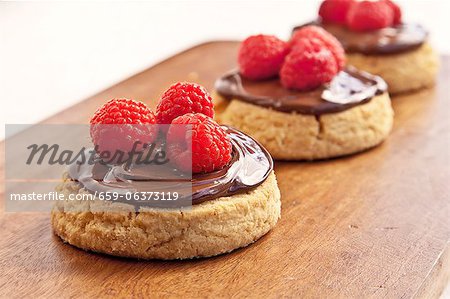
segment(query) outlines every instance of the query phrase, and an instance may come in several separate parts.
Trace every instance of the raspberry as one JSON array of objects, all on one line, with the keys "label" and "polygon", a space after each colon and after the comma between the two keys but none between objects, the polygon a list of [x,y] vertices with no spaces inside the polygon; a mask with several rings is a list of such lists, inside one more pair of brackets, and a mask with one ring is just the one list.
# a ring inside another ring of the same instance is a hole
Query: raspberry
[{"label": "raspberry", "polygon": [[[106,103],[96,111],[90,121],[91,127],[90,132],[93,143],[96,145],[99,152],[108,152],[112,156],[105,159],[111,158],[118,150],[127,153],[131,151],[136,143],[136,150],[139,151],[143,149],[143,143],[150,144],[156,139],[157,133],[156,120],[154,115],[150,109],[143,103],[135,100],[120,98],[122,99],[112,99]],[[142,144],[137,144],[138,140]]]},{"label": "raspberry", "polygon": [[347,26],[351,29],[355,31],[368,31],[380,29],[387,27],[392,25],[394,20],[394,13],[392,9],[388,3],[383,0],[373,1],[366,0],[362,1],[357,1],[352,4],[348,13],[347,18]]},{"label": "raspberry", "polygon": [[158,124],[170,124],[174,118],[189,113],[202,113],[212,118],[214,115],[213,105],[211,97],[204,87],[194,83],[181,82],[174,84],[165,91],[161,97],[156,109],[156,117]]},{"label": "raspberry", "polygon": [[[211,118],[199,113],[190,113],[178,117],[173,120],[167,135],[168,157],[180,169],[184,171],[188,171],[192,169],[192,173],[206,173],[221,169],[230,162],[232,153],[232,147],[230,139],[225,130],[220,126]],[[190,166],[188,161],[193,161]],[[189,158],[192,154],[192,160]]]},{"label": "raspberry", "polygon": [[323,84],[331,81],[338,72],[338,68],[336,62],[330,50],[327,49],[321,41],[315,38],[310,39],[302,38],[297,41],[295,46],[287,57],[280,72],[280,77],[282,85],[287,88],[303,90],[310,90],[318,87]]},{"label": "raspberry", "polygon": [[402,13],[401,9],[397,4],[390,0],[385,0],[386,2],[391,8],[394,14],[393,24],[396,25],[398,25],[402,23]]},{"label": "raspberry", "polygon": [[351,5],[354,0],[326,0],[322,2],[319,11],[319,15],[323,22],[328,23],[345,24],[348,11]]},{"label": "raspberry", "polygon": [[287,43],[274,36],[268,35],[258,35],[254,36],[250,36],[241,43],[238,55],[238,61],[240,72],[246,78],[254,80],[259,80],[266,79],[277,76],[278,73],[289,50]]},{"label": "raspberry", "polygon": [[340,42],[332,35],[328,32],[322,28],[312,25],[310,26],[303,27],[295,31],[291,39],[290,43],[291,47],[295,47],[296,42],[300,39],[304,38],[308,39],[315,38],[321,41],[331,52],[336,60],[337,65],[339,71],[343,69],[346,63],[345,52]]}]

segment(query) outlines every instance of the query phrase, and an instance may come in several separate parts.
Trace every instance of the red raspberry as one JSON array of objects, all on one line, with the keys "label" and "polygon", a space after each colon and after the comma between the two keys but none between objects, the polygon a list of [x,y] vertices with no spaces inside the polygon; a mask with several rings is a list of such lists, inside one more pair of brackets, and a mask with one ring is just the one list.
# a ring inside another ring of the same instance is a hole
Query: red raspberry
[{"label": "red raspberry", "polygon": [[396,25],[398,25],[402,23],[402,13],[401,8],[397,4],[390,0],[385,0],[386,2],[391,8],[394,14],[393,24]]},{"label": "red raspberry", "polygon": [[161,97],[156,109],[156,119],[159,124],[170,124],[174,118],[189,113],[201,113],[214,118],[214,110],[211,96],[209,94],[204,87],[194,83],[180,82],[174,84],[165,91]]},{"label": "red raspberry", "polygon": [[[229,137],[224,129],[211,118],[199,113],[190,113],[175,118],[170,126],[167,136],[168,158],[176,164],[180,170],[187,171],[192,169],[192,173],[206,173],[221,169],[231,161],[232,145]],[[187,162],[192,161],[191,165]]]},{"label": "red raspberry", "polygon": [[373,1],[366,0],[362,1],[357,1],[352,4],[348,13],[347,18],[347,26],[351,29],[355,31],[368,31],[380,29],[387,27],[392,25],[394,20],[394,13],[392,9],[388,3],[383,0]]},{"label": "red raspberry", "polygon": [[345,24],[348,11],[351,5],[354,0],[326,0],[322,2],[319,11],[319,15],[324,23],[328,23]]},{"label": "red raspberry", "polygon": [[255,36],[250,36],[241,43],[238,55],[238,61],[240,72],[244,77],[254,80],[259,80],[266,79],[277,76],[278,73],[289,50],[288,48],[288,44],[274,36],[268,35],[257,35]]},{"label": "red raspberry", "polygon": [[322,28],[312,25],[303,27],[295,31],[291,39],[290,43],[291,47],[295,47],[296,42],[300,39],[304,38],[309,39],[315,38],[321,41],[331,52],[336,60],[338,67],[338,71],[342,70],[345,66],[346,60],[345,56],[345,52],[340,42],[332,35],[328,32]]},{"label": "red raspberry", "polygon": [[143,103],[135,100],[120,98],[122,99],[112,99],[98,109],[90,120],[91,128],[90,132],[93,143],[98,147],[99,152],[108,152],[111,156],[104,159],[110,159],[118,150],[127,153],[132,150],[134,145],[138,140],[142,144],[136,144],[138,151],[142,150],[144,143],[148,144],[153,142],[156,138],[157,134],[156,120],[154,115],[150,109]]},{"label": "red raspberry", "polygon": [[303,90],[310,90],[318,87],[323,84],[331,81],[338,72],[338,68],[336,62],[331,52],[323,44],[320,40],[314,38],[310,39],[302,38],[297,41],[295,46],[287,57],[280,72],[280,77],[282,85],[287,88]]}]

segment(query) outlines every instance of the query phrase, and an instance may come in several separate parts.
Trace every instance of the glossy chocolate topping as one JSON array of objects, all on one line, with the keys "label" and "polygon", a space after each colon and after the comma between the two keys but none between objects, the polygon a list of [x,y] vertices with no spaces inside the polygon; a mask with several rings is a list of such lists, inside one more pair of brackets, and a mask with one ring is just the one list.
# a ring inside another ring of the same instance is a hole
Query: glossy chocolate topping
[{"label": "glossy chocolate topping", "polygon": [[376,95],[383,93],[387,90],[387,84],[380,78],[350,67],[339,73],[331,82],[311,91],[305,92],[286,89],[281,84],[279,79],[275,78],[270,80],[256,81],[249,80],[241,76],[238,71],[232,71],[216,81],[215,87],[217,92],[224,97],[228,99],[237,99],[261,106],[284,112],[290,112],[294,111],[303,114],[318,115],[339,112],[369,101]]},{"label": "glossy chocolate topping", "polygon": [[[116,192],[120,194],[152,191],[167,192],[173,192],[177,190],[183,190],[188,194],[192,194],[192,204],[198,204],[205,201],[249,191],[258,186],[265,180],[273,169],[273,161],[269,153],[258,143],[250,137],[229,127],[223,126],[230,136],[233,148],[232,159],[225,168],[211,173],[203,174],[196,174],[191,177],[174,176],[169,172],[177,172],[170,167],[165,167],[165,171],[155,171],[151,166],[143,165],[127,167],[121,165],[109,166],[98,162],[92,165],[86,164],[74,164],[69,167],[68,172],[70,178],[78,182],[91,193],[99,192]],[[146,206],[145,202],[140,202],[140,206]]]},{"label": "glossy chocolate topping", "polygon": [[294,28],[294,31],[308,25],[315,25],[320,26],[335,36],[340,41],[347,53],[378,54],[378,55],[389,54],[393,54],[413,50],[421,46],[428,39],[428,32],[425,28],[418,24],[403,24],[393,27],[389,27],[378,30],[366,32],[360,32],[352,31],[342,25],[323,23],[320,21],[316,21],[300,26]]}]

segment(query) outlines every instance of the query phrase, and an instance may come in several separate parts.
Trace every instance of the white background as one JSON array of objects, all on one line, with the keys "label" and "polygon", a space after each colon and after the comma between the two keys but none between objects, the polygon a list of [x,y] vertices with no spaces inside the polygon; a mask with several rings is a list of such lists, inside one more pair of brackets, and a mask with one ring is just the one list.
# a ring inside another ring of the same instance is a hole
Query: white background
[{"label": "white background", "polygon": [[[58,2],[30,3],[0,3],[0,122],[5,123],[35,123],[95,93],[184,49],[201,42],[213,39],[241,39],[255,33],[271,33],[287,39],[293,26],[316,17],[319,0],[274,1],[167,1],[137,2],[130,3],[124,2],[67,3]],[[448,34],[450,5],[449,1],[420,0],[410,0],[401,2],[406,20],[422,22],[430,29],[434,43],[439,51],[450,53],[450,38]],[[0,141],[4,135],[3,124],[0,133]]]}]

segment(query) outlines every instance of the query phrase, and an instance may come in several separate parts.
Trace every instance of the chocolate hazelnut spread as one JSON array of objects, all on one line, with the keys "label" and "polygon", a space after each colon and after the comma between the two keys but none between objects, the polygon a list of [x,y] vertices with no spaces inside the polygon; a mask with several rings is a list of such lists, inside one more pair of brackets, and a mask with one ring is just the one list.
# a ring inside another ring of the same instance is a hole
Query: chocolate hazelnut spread
[{"label": "chocolate hazelnut spread", "polygon": [[422,45],[428,38],[428,31],[421,25],[413,23],[406,23],[391,27],[387,27],[379,30],[364,32],[357,32],[349,29],[342,25],[325,23],[318,21],[295,27],[294,31],[308,25],[315,25],[320,26],[335,36],[341,43],[347,53],[360,53],[370,55],[383,55],[400,53],[416,49]]},{"label": "chocolate hazelnut spread", "polygon": [[[232,159],[224,169],[204,174],[195,174],[191,177],[172,176],[168,173],[162,173],[158,171],[153,171],[149,166],[143,165],[127,168],[122,165],[111,166],[100,163],[79,165],[75,163],[69,167],[68,172],[71,179],[77,181],[87,190],[92,193],[99,192],[117,192],[121,194],[129,192],[145,192],[157,190],[161,192],[172,192],[181,188],[190,189],[185,191],[192,195],[192,204],[197,204],[222,197],[249,191],[263,183],[273,169],[273,161],[269,153],[251,137],[229,127],[223,126],[229,135],[233,146]],[[140,202],[140,206],[146,206],[145,202]],[[166,168],[166,171],[177,171]]]},{"label": "chocolate hazelnut spread", "polygon": [[383,79],[358,70],[349,66],[346,70],[340,72],[331,82],[311,91],[300,91],[290,90],[283,87],[278,78],[261,81],[252,81],[241,76],[237,70],[230,72],[217,80],[215,86],[216,91],[222,96],[228,99],[238,99],[253,104],[283,112],[297,112],[302,114],[319,115],[331,113],[336,113],[370,101],[375,96],[383,93],[387,90],[387,86]]}]

